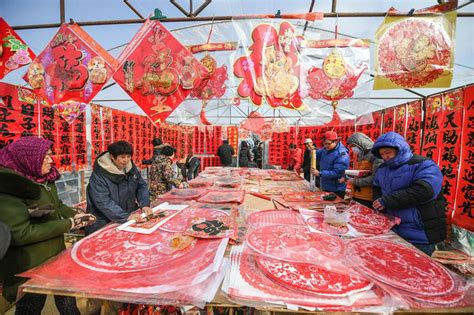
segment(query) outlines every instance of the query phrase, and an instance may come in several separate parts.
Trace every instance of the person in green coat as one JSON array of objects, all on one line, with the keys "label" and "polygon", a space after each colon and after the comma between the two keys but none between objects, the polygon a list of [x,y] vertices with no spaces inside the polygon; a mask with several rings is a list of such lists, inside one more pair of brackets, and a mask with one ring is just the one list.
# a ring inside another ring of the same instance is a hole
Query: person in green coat
[{"label": "person in green coat", "polygon": [[[0,221],[6,224],[10,230],[11,242],[6,254],[0,261],[0,280],[3,284],[3,296],[12,303],[17,297],[18,287],[27,280],[16,275],[39,265],[63,251],[65,247],[63,234],[71,229],[78,229],[94,222],[95,218],[91,215],[75,211],[61,202],[54,182],[59,178],[59,173],[53,164],[51,147],[53,142],[42,138],[32,137],[22,137],[0,150]],[[41,314],[46,299],[46,295],[32,294],[27,293],[16,304],[16,314]],[[76,306],[75,298],[60,296],[55,296],[56,305],[61,314],[80,314]]]}]

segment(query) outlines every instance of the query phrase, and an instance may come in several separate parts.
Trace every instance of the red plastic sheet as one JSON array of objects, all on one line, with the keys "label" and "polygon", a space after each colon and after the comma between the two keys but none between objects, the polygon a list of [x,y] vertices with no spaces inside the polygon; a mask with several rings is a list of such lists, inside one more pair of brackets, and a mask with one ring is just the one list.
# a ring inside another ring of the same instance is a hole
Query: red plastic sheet
[{"label": "red plastic sheet", "polygon": [[152,21],[147,19],[135,36],[119,57],[120,68],[114,75],[115,80],[124,90],[143,110],[148,117],[156,124],[162,123],[183,101],[190,93],[192,89],[198,87],[201,81],[207,74],[206,68],[157,20]]},{"label": "red plastic sheet", "polygon": [[201,189],[193,189],[189,188],[191,189],[171,189],[173,190],[167,192],[159,197],[160,200],[194,200],[198,198],[203,195],[206,191],[207,190]]},{"label": "red plastic sheet", "polygon": [[197,202],[210,203],[242,203],[244,200],[245,195],[245,191],[241,190],[238,190],[234,191],[209,191],[198,199]]},{"label": "red plastic sheet", "polygon": [[[115,225],[111,225],[76,243],[73,248],[67,250],[52,260],[36,268],[22,274],[22,276],[34,279],[42,289],[64,290],[72,293],[118,301],[135,303],[142,302],[157,304],[166,303],[176,304],[197,302],[187,299],[180,299],[186,295],[186,290],[202,283],[211,277],[218,269],[228,240],[195,240],[186,248],[179,250],[174,249],[172,240],[175,234],[158,230],[148,235],[127,232],[117,230]],[[200,305],[204,304],[201,299]]]},{"label": "red plastic sheet", "polygon": [[12,71],[28,64],[37,56],[33,52],[3,18],[0,17],[0,79]]}]

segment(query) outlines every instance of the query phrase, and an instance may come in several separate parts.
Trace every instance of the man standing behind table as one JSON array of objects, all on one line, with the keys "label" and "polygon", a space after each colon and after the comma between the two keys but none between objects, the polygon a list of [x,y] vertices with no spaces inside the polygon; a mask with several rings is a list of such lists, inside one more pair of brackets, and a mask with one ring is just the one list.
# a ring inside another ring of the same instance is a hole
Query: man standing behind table
[{"label": "man standing behind table", "polygon": [[94,164],[93,171],[87,189],[87,212],[96,216],[97,220],[93,225],[86,227],[86,235],[90,234],[101,228],[110,222],[124,223],[128,220],[139,218],[139,214],[130,214],[139,209],[143,210],[147,214],[151,214],[150,201],[150,197],[146,181],[142,177],[138,169],[131,159],[133,152],[131,144],[125,141],[119,141],[109,145],[107,151],[98,156]]},{"label": "man standing behind table", "polygon": [[306,139],[305,139],[304,143],[306,150],[305,150],[303,159],[303,163],[301,167],[303,171],[304,175],[304,179],[308,181],[309,183],[311,180],[311,152],[316,149],[312,141],[312,139],[308,138]]},{"label": "man standing behind table", "polygon": [[232,165],[232,158],[235,153],[235,152],[232,146],[230,145],[228,140],[223,140],[223,144],[221,144],[218,148],[216,155],[219,156],[221,165],[225,167],[228,167]]},{"label": "man standing behind table", "polygon": [[346,184],[338,181],[343,176],[345,171],[349,168],[349,159],[348,150],[340,141],[336,132],[332,131],[327,131],[324,136],[323,148],[317,151],[317,163],[320,169],[320,170],[312,168],[310,173],[320,178],[320,182],[321,190],[328,192],[332,192],[342,198],[345,196]]}]

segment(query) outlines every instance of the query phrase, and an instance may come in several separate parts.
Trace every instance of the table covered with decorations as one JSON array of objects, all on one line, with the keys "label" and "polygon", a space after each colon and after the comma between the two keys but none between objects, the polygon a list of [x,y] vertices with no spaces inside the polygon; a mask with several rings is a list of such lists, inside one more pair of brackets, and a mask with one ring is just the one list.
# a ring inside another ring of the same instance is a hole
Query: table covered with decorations
[{"label": "table covered with decorations", "polygon": [[352,201],[342,199],[331,193],[309,190],[309,185],[300,177],[291,171],[209,167],[191,182],[189,189],[175,189],[163,195],[155,202],[153,215],[142,222],[130,221],[124,224],[111,224],[79,241],[58,256],[21,275],[30,278],[22,287],[24,292],[65,295],[128,303],[188,306],[224,305],[233,307],[248,306],[261,310],[280,311],[321,311],[392,312],[397,311],[474,312],[474,299],[473,280],[453,272],[398,237],[391,229],[400,219],[382,214]]}]

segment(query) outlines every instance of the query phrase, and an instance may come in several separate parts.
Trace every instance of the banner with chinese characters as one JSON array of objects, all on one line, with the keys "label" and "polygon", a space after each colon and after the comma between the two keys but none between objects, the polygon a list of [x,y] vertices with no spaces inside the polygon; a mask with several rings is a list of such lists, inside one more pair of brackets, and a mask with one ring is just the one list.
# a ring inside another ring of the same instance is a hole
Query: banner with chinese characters
[{"label": "banner with chinese characters", "polygon": [[119,69],[114,76],[115,80],[124,90],[143,110],[148,117],[156,124],[162,123],[183,101],[190,93],[192,89],[197,87],[208,72],[204,66],[158,21],[147,20],[119,57]]},{"label": "banner with chinese characters", "polygon": [[457,13],[455,9],[456,2],[415,11],[412,16],[402,15],[394,8],[390,9],[382,24],[377,31],[375,37],[376,44],[375,61],[375,72],[374,89],[426,88],[441,87],[450,87],[453,74],[455,29]]},{"label": "banner with chinese characters", "polygon": [[0,79],[1,79],[10,72],[28,64],[36,57],[34,53],[2,17],[0,17]]},{"label": "banner with chinese characters", "polygon": [[55,159],[57,168],[61,172],[68,172],[72,171],[72,164],[73,160],[72,158],[73,154],[72,135],[73,125],[70,124],[65,120],[61,118],[55,112],[55,122],[57,125],[57,140],[55,144],[55,153],[56,151]]},{"label": "banner with chinese characters", "polygon": [[36,96],[30,89],[22,88],[22,87],[0,82],[0,148],[12,142],[22,136],[29,136],[38,135],[38,118],[39,110]]},{"label": "banner with chinese characters", "polygon": [[462,125],[462,132],[460,140],[461,146],[461,152],[460,169],[457,177],[458,181],[457,185],[455,203],[456,201],[455,208],[452,218],[452,223],[464,228],[474,233],[474,86],[469,86],[464,89],[464,113]]},{"label": "banner with chinese characters", "polygon": [[396,106],[394,109],[394,131],[404,137],[406,137],[407,124],[407,104],[403,104],[403,105]]},{"label": "banner with chinese characters", "polygon": [[395,126],[394,122],[395,118],[395,108],[388,108],[383,111],[383,123],[382,134],[393,131],[395,131]]},{"label": "banner with chinese characters", "polygon": [[457,185],[457,172],[459,168],[461,149],[461,144],[460,140],[462,132],[463,108],[464,104],[462,88],[454,91],[447,92],[442,94],[442,107],[443,109],[440,134],[442,141],[438,146],[440,147],[440,158],[439,165],[444,176],[443,185],[443,194],[447,202],[448,218],[454,209]]},{"label": "banner with chinese characters", "polygon": [[28,68],[28,72],[23,77],[37,93],[46,99],[64,119],[70,123],[85,110],[85,104],[90,102],[116,70],[118,65],[116,60],[77,24],[62,24],[59,30],[41,53]]},{"label": "banner with chinese characters", "polygon": [[442,95],[437,95],[426,98],[426,104],[425,123],[423,133],[423,138],[422,155],[430,158],[434,160],[438,164],[439,162],[441,137],[440,124],[442,116]]},{"label": "banner with chinese characters", "polygon": [[101,110],[102,106],[95,104],[90,103],[91,113],[91,141],[92,153],[91,158],[93,163],[98,155],[104,150],[104,141],[102,137],[103,133],[101,114]]},{"label": "banner with chinese characters", "polygon": [[372,113],[363,115],[358,117],[356,121],[356,131],[363,133],[374,141],[381,135],[382,119],[382,111],[378,111]]},{"label": "banner with chinese characters", "polygon": [[414,101],[407,104],[407,129],[405,137],[412,150],[413,154],[420,154],[421,150],[421,131],[422,127],[421,125],[423,112],[422,111],[422,105],[421,101]]},{"label": "banner with chinese characters", "polygon": [[87,151],[86,128],[85,113],[80,114],[72,124],[73,142],[73,159],[76,171],[82,170],[88,168]]}]

